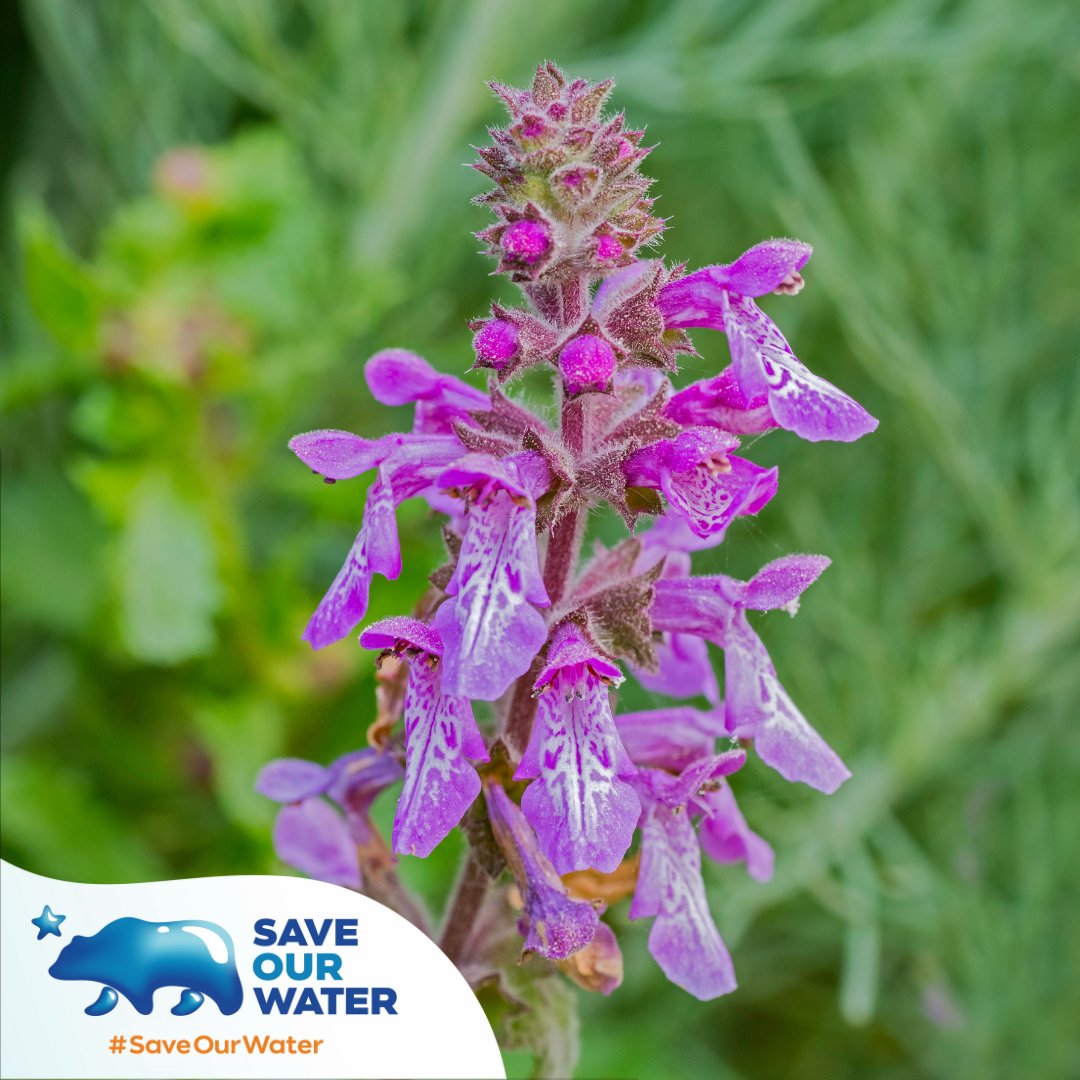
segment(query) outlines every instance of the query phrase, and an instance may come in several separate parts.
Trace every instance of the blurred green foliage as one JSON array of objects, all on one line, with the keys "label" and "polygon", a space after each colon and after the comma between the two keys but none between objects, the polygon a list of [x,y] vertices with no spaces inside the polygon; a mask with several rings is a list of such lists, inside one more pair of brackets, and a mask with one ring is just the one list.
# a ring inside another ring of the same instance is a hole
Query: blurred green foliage
[{"label": "blurred green foliage", "polygon": [[[856,774],[833,798],[790,787],[753,762],[739,778],[746,817],[778,847],[777,877],[767,887],[712,867],[711,901],[741,976],[737,995],[702,1005],[664,982],[644,951],[647,929],[613,913],[627,957],[627,982],[612,999],[582,999],[582,1076],[881,1077],[1061,1077],[1080,1074],[1077,897],[1080,631],[1080,402],[1076,286],[1080,31],[1067,0],[730,0],[470,0],[389,4],[276,0],[28,1],[7,19],[3,246],[2,791],[4,857],[38,873],[92,882],[279,869],[267,842],[272,809],[250,791],[258,767],[283,751],[323,760],[359,744],[373,711],[370,663],[348,641],[312,655],[298,635],[358,526],[361,490],[319,485],[283,448],[290,433],[322,425],[378,434],[406,420],[370,402],[359,365],[377,347],[408,345],[455,374],[470,362],[465,320],[483,311],[493,284],[469,234],[485,217],[466,202],[482,185],[460,165],[498,112],[482,80],[523,81],[548,54],[574,73],[619,79],[618,100],[660,145],[650,162],[672,224],[664,253],[697,264],[727,259],[765,235],[795,234],[816,246],[803,296],[769,306],[806,360],[882,417],[880,432],[854,446],[804,445],[781,432],[755,442],[751,456],[782,468],[781,498],[701,563],[740,574],[786,550],[824,551],[837,564],[809,594],[795,626],[773,614],[761,628],[787,687]],[[401,517],[406,573],[374,588],[372,618],[407,608],[439,558],[435,529],[411,503]],[[402,869],[433,907],[441,904],[461,848],[456,841]],[[703,333],[685,379],[724,364],[724,339]],[[651,697],[626,686],[628,707]]]}]

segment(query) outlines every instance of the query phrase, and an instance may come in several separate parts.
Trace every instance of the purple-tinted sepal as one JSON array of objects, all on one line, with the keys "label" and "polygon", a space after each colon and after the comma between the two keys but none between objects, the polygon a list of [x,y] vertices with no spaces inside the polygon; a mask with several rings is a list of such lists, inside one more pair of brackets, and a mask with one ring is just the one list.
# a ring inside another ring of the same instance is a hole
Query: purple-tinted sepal
[{"label": "purple-tinted sepal", "polygon": [[517,882],[523,904],[520,928],[525,939],[524,948],[553,960],[561,960],[588,946],[597,933],[599,922],[597,910],[588,902],[571,899],[553,866],[538,846],[536,837],[524,815],[499,785],[487,784],[484,789],[492,831]]},{"label": "purple-tinted sepal", "polygon": [[365,377],[372,394],[380,403],[391,406],[417,403],[413,430],[418,433],[445,434],[452,432],[454,420],[470,421],[471,412],[490,409],[490,401],[487,395],[453,376],[438,372],[425,360],[416,354],[403,349],[385,349],[373,355],[365,365]]},{"label": "purple-tinted sepal", "polygon": [[779,425],[809,441],[829,440],[851,442],[876,429],[878,421],[849,396],[811,371],[797,359],[779,329],[751,299],[723,293],[727,337],[731,350],[735,376],[744,395],[751,399],[766,393],[772,415]]},{"label": "purple-tinted sepal", "polygon": [[346,636],[362,619],[367,610],[372,574],[378,573],[390,580],[396,579],[402,569],[396,522],[394,497],[390,484],[380,472],[369,489],[361,528],[341,569],[312,616],[302,636],[315,649],[320,649]]},{"label": "purple-tinted sepal", "polygon": [[559,969],[580,986],[587,990],[608,996],[622,984],[624,972],[623,958],[615,934],[607,924],[601,921],[590,944],[567,960],[558,962]]},{"label": "purple-tinted sepal", "polygon": [[688,807],[672,793],[681,778],[646,769],[637,783],[643,801],[641,855],[637,888],[628,914],[631,919],[655,917],[649,936],[649,951],[669,979],[701,1000],[709,1000],[732,991],[737,987],[732,961],[710,912],[701,875],[701,852]]},{"label": "purple-tinted sepal", "polygon": [[640,812],[639,798],[627,780],[637,774],[620,741],[608,700],[608,684],[622,680],[617,668],[588,644],[576,623],[564,622],[555,630],[547,664],[537,681],[538,706],[530,740],[514,779],[534,779],[522,797],[521,808],[536,832],[541,847],[560,874],[590,868],[609,874],[618,866],[630,845]]},{"label": "purple-tinted sepal", "polygon": [[699,835],[701,848],[708,856],[720,863],[744,862],[751,877],[760,882],[768,882],[773,875],[774,853],[770,845],[749,828],[736,802],[734,794],[729,784],[723,782],[713,790],[698,797],[696,801],[705,814],[700,824]]},{"label": "purple-tinted sepal", "polygon": [[393,831],[393,851],[425,858],[459,822],[480,791],[480,779],[468,759],[483,761],[490,760],[467,698],[444,692],[441,676],[443,644],[436,630],[413,619],[403,617],[383,620],[366,629],[359,640],[365,648],[398,650],[410,664],[404,707],[405,747],[406,753],[405,780],[395,816]]},{"label": "purple-tinted sepal", "polygon": [[540,455],[528,452],[500,460],[483,454],[471,454],[441,475],[440,484],[460,490],[470,502],[467,525],[454,575],[445,588],[450,599],[439,608],[435,622],[444,642],[444,682],[448,692],[477,700],[495,700],[527,669],[547,637],[546,623],[535,607],[549,604],[537,557],[535,497],[542,492],[548,473]]}]

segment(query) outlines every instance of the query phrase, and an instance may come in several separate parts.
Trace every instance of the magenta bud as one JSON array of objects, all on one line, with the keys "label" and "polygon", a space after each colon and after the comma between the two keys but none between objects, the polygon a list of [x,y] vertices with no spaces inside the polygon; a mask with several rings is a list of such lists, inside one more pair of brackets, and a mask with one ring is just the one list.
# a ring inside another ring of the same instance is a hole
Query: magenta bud
[{"label": "magenta bud", "polygon": [[623,254],[625,249],[619,240],[615,237],[609,234],[603,234],[598,238],[596,248],[596,255],[599,260],[604,261],[608,261],[617,258]]},{"label": "magenta bud", "polygon": [[615,353],[610,344],[601,338],[589,333],[574,338],[564,346],[559,355],[559,367],[566,390],[572,397],[587,391],[601,391],[607,388],[614,373],[616,365]]},{"label": "magenta bud", "polygon": [[508,258],[527,266],[533,265],[545,255],[551,246],[551,237],[548,229],[543,223],[531,220],[520,220],[507,226],[501,237],[501,245]]},{"label": "magenta bud", "polygon": [[473,340],[473,346],[479,363],[484,366],[500,370],[517,355],[519,348],[519,336],[516,327],[508,321],[494,318],[485,322],[475,334]]}]

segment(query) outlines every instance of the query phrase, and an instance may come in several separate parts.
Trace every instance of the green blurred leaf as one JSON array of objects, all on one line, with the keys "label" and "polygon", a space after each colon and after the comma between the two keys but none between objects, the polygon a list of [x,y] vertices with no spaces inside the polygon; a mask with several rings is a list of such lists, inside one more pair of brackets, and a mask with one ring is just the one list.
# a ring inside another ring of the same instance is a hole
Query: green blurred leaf
[{"label": "green blurred leaf", "polygon": [[80,399],[73,412],[71,421],[73,430],[84,439],[102,449],[118,452],[126,452],[140,447],[162,431],[168,420],[168,413],[160,397],[142,388],[131,386],[120,387],[109,383],[98,383],[89,389]]},{"label": "green blurred leaf", "polygon": [[127,524],[119,544],[120,627],[123,640],[134,657],[150,663],[175,664],[207,653],[215,643],[214,618],[220,608],[222,593],[209,526],[194,505],[180,498],[167,474],[155,472],[144,477],[133,492]]},{"label": "green blurred leaf", "polygon": [[26,291],[33,311],[42,324],[62,346],[77,352],[89,352],[96,344],[102,295],[89,269],[72,253],[43,209],[35,205],[25,205],[20,212],[18,223]]},{"label": "green blurred leaf", "polygon": [[43,758],[32,761],[9,753],[0,762],[0,818],[7,857],[32,867],[35,872],[65,880],[95,883],[113,883],[156,880],[168,873],[161,860],[123,816],[122,811],[114,812],[101,792],[95,791],[86,777],[59,761]]},{"label": "green blurred leaf", "polygon": [[5,482],[0,497],[0,579],[5,605],[21,617],[54,630],[71,633],[85,630],[103,598],[103,530],[84,500],[61,478],[54,475],[34,473]]},{"label": "green blurred leaf", "polygon": [[238,825],[256,832],[267,830],[273,818],[274,804],[254,791],[255,776],[264,763],[283,754],[284,721],[280,711],[273,702],[263,699],[225,700],[206,698],[194,710],[195,723],[213,762],[213,780],[220,804],[228,817]]},{"label": "green blurred leaf", "polygon": [[63,710],[69,707],[77,685],[78,673],[69,652],[58,648],[47,648],[36,655],[4,682],[0,695],[0,713],[3,717],[3,724],[0,728],[0,748],[6,755],[26,740],[43,733],[57,723]]}]

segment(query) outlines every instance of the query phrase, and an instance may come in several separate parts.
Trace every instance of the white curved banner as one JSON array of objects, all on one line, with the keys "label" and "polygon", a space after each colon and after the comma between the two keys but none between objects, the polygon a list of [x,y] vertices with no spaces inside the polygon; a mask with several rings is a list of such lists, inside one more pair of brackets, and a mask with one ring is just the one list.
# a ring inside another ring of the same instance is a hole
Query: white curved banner
[{"label": "white curved banner", "polygon": [[468,984],[436,945],[405,919],[372,899],[333,885],[298,878],[238,876],[120,885],[87,885],[39,877],[4,862],[0,866],[0,1073],[5,1077],[506,1077],[492,1029]]}]

